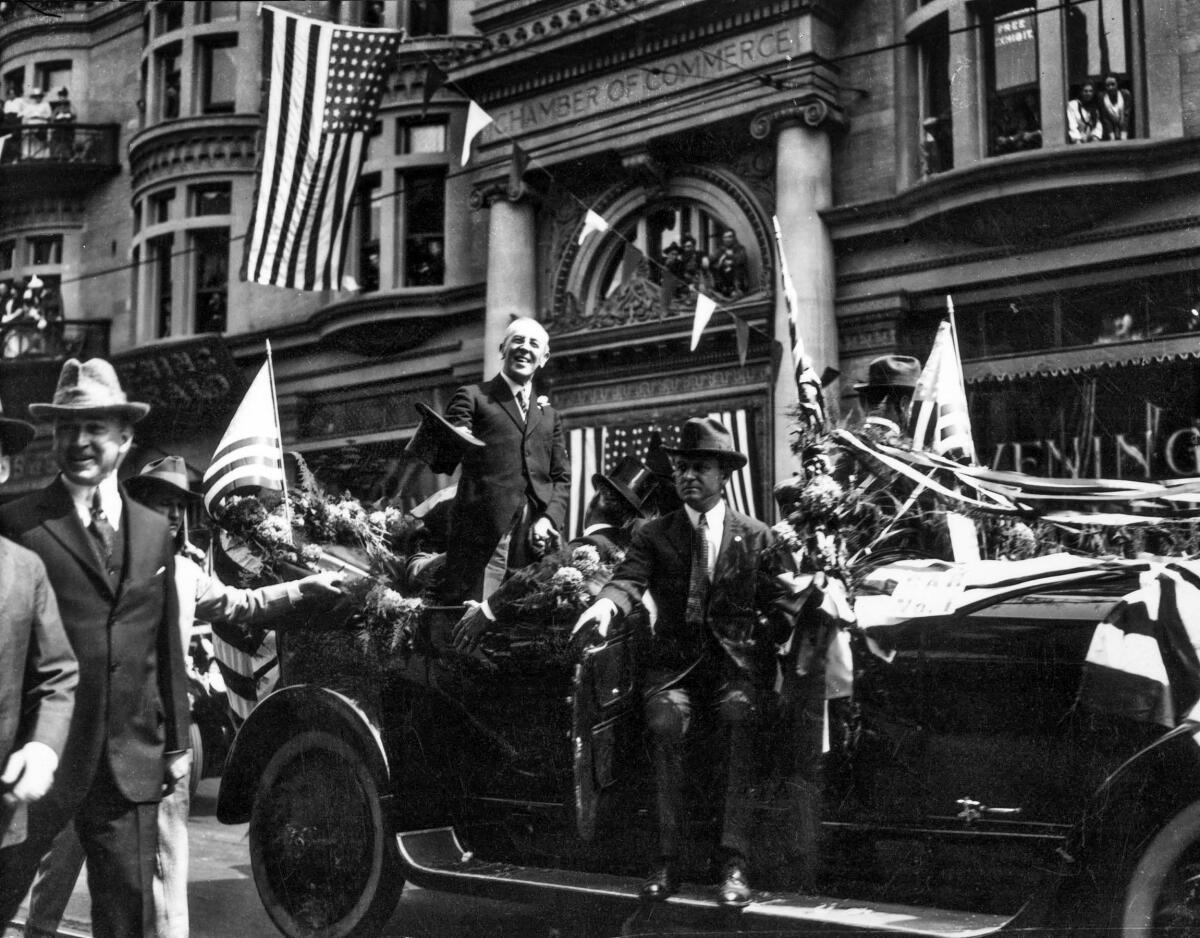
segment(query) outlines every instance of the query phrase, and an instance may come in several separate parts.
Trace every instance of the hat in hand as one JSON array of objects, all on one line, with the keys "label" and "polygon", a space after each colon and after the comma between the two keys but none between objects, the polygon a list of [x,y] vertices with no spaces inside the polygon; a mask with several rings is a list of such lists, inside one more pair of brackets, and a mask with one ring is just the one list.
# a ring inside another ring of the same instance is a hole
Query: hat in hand
[{"label": "hat in hand", "polygon": [[857,392],[881,397],[890,391],[913,391],[917,384],[922,368],[920,361],[914,357],[899,355],[885,355],[872,360],[868,366],[868,378],[866,383],[859,383],[854,386]]},{"label": "hat in hand", "polygon": [[126,482],[126,489],[132,497],[138,500],[148,499],[155,490],[167,490],[185,497],[195,499],[200,498],[200,494],[192,490],[187,464],[181,456],[169,455],[160,459],[151,461],[144,465],[137,475]]},{"label": "hat in hand", "polygon": [[404,450],[427,464],[432,471],[438,474],[451,474],[464,456],[473,450],[484,448],[485,444],[466,429],[452,425],[441,415],[423,403],[416,403],[416,408],[422,415],[421,423]]},{"label": "hat in hand", "polygon": [[4,417],[2,403],[0,403],[0,456],[12,456],[20,452],[31,441],[35,434],[35,427],[28,422]]},{"label": "hat in hand", "polygon": [[722,467],[732,470],[739,470],[748,463],[748,456],[735,450],[731,432],[715,418],[690,418],[683,426],[678,447],[663,447],[669,455],[693,458],[715,458]]},{"label": "hat in hand", "polygon": [[642,515],[642,505],[657,483],[654,474],[643,462],[627,455],[610,474],[595,473],[592,478],[593,486],[597,488],[605,487],[612,491],[627,502],[639,516]]},{"label": "hat in hand", "polygon": [[94,358],[84,362],[70,358],[63,365],[52,402],[29,404],[29,412],[37,420],[51,420],[61,417],[109,416],[123,418],[133,422],[141,420],[151,410],[148,404],[128,400],[113,366],[104,359]]}]

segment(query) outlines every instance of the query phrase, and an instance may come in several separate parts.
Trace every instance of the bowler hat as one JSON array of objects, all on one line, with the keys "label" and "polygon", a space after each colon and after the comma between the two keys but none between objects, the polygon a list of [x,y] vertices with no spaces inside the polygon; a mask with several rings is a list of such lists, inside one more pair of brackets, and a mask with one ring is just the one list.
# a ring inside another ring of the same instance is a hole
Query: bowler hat
[{"label": "bowler hat", "polygon": [[418,402],[415,406],[422,416],[421,423],[404,450],[427,464],[432,471],[438,474],[450,474],[466,454],[474,449],[483,448],[485,444],[466,429],[452,425],[445,418],[423,403]]},{"label": "bowler hat", "polygon": [[137,475],[126,482],[126,488],[132,497],[139,500],[148,497],[153,490],[165,488],[189,498],[200,498],[199,493],[193,492],[186,462],[181,456],[169,455],[160,459],[151,461],[144,465]]},{"label": "bowler hat", "polygon": [[914,357],[901,355],[887,355],[876,358],[868,364],[868,382],[856,384],[854,389],[858,392],[884,392],[894,390],[912,390],[916,387],[921,371],[921,362]]},{"label": "bowler hat", "polygon": [[132,422],[140,421],[151,410],[147,403],[128,401],[113,366],[104,359],[94,358],[84,362],[74,359],[67,360],[62,368],[52,402],[29,404],[29,412],[36,420],[51,420],[59,417],[110,416],[122,417]]},{"label": "bowler hat", "polygon": [[724,425],[714,418],[690,418],[683,426],[678,447],[663,447],[672,456],[715,458],[721,465],[734,470],[744,467],[748,461],[748,457],[734,449],[732,434]]},{"label": "bowler hat", "polygon": [[2,403],[0,403],[0,456],[12,456],[20,452],[28,444],[35,434],[35,427],[28,422],[4,417]]},{"label": "bowler hat", "polygon": [[644,463],[633,457],[625,456],[615,469],[609,474],[595,473],[592,477],[593,486],[597,488],[606,487],[621,497],[641,516],[642,504],[656,484],[655,476]]}]

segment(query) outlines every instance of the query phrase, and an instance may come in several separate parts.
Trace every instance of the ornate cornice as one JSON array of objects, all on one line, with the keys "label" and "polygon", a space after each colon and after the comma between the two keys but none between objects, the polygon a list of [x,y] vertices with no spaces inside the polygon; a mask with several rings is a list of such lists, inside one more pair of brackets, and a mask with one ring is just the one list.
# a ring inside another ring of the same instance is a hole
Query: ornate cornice
[{"label": "ornate cornice", "polygon": [[513,203],[524,201],[540,204],[544,194],[524,181],[510,180],[506,182],[490,181],[473,186],[469,198],[469,205],[472,210],[489,208],[498,201],[505,200]]},{"label": "ornate cornice", "polygon": [[0,227],[0,232],[7,235],[26,230],[53,228],[79,228],[83,226],[86,215],[86,206],[82,200],[70,198],[43,197],[39,198],[16,199],[5,204]]},{"label": "ornate cornice", "polygon": [[128,148],[133,194],[136,199],[140,190],[163,181],[202,172],[253,173],[258,149],[256,139],[260,121],[259,115],[222,115],[211,117],[181,119],[158,125],[141,132],[132,139]]},{"label": "ornate cornice", "polygon": [[843,126],[845,121],[839,109],[832,108],[822,97],[811,96],[761,110],[754,115],[749,126],[749,132],[754,139],[763,140],[768,139],[772,132],[786,126],[799,123],[814,129],[825,127]]}]

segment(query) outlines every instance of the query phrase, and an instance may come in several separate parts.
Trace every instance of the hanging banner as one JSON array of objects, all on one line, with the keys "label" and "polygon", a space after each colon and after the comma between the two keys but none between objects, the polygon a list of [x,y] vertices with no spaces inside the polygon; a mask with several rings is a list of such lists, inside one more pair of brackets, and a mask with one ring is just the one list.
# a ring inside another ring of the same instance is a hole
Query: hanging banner
[{"label": "hanging banner", "polygon": [[993,27],[994,75],[994,90],[999,93],[1012,89],[1038,83],[1037,31],[1034,7],[995,18]]}]

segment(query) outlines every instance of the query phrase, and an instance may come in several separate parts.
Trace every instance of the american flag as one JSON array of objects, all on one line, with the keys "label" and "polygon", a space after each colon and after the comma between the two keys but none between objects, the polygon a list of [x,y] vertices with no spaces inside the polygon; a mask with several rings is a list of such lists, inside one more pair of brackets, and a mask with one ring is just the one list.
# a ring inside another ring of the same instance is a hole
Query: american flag
[{"label": "american flag", "polygon": [[798,392],[802,418],[809,429],[818,430],[825,428],[826,418],[821,383],[805,350],[798,323],[799,305],[794,284],[787,267],[781,228],[777,217],[772,217],[779,255],[779,263],[782,292],[786,301],[794,377]]},{"label": "american flag", "polygon": [[347,230],[369,129],[377,113],[385,81],[399,46],[400,32],[346,27],[306,18],[266,6],[262,7],[265,116],[257,189],[245,247],[242,276],[245,281],[301,290],[340,289]]},{"label": "american flag", "polygon": [[974,465],[976,457],[960,363],[951,323],[947,319],[939,326],[929,358],[922,371],[913,395],[912,437],[914,447]]},{"label": "american flag", "polygon": [[276,411],[271,381],[270,361],[264,364],[244,397],[219,444],[203,477],[203,499],[206,509],[211,513],[219,512],[221,504],[228,496],[242,490],[284,490],[281,437],[275,417]]}]

